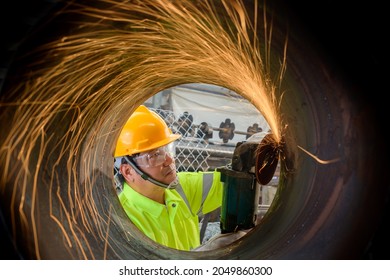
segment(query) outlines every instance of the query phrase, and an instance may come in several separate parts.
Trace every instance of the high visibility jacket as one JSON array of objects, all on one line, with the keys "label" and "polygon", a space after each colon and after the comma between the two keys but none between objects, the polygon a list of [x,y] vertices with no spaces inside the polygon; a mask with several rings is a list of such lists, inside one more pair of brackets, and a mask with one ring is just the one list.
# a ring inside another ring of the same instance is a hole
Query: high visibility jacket
[{"label": "high visibility jacket", "polygon": [[184,192],[185,196],[179,193],[181,189],[165,189],[165,204],[161,204],[142,195],[135,191],[125,182],[123,190],[119,195],[119,199],[126,213],[133,223],[147,236],[153,240],[165,246],[181,250],[192,250],[200,245],[199,219],[198,215],[200,211],[205,214],[212,211],[221,206],[222,200],[223,183],[220,180],[220,173],[216,171],[214,172],[179,172],[178,175],[180,186]]}]

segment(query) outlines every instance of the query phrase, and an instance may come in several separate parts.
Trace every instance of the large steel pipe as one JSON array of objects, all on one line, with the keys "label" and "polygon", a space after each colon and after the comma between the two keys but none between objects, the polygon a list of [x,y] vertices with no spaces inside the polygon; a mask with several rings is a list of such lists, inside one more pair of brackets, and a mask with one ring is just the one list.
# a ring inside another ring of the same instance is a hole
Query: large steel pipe
[{"label": "large steel pipe", "polygon": [[[184,252],[168,249],[150,241],[134,228],[123,211],[116,196],[112,171],[114,146],[121,127],[135,107],[160,90],[187,82],[213,83],[228,87],[250,99],[250,93],[242,86],[229,82],[231,76],[250,83],[257,73],[241,76],[256,56],[234,57],[242,71],[229,71],[229,63],[222,55],[217,62],[224,66],[227,75],[211,75],[212,63],[206,60],[195,69],[183,67],[175,72],[154,72],[175,63],[174,59],[181,58],[178,45],[171,58],[161,62],[162,49],[170,51],[164,38],[153,41],[148,36],[136,48],[125,40],[115,46],[105,39],[135,33],[142,35],[142,28],[127,26],[115,16],[128,12],[129,19],[145,16],[144,11],[108,4],[96,5],[96,10],[42,1],[42,11],[26,15],[15,9],[13,22],[30,23],[29,29],[22,28],[12,35],[4,34],[3,67],[0,124],[1,128],[0,143],[2,241],[7,249],[7,258],[40,259],[342,259],[385,258],[389,254],[377,249],[390,245],[382,236],[390,185],[385,179],[388,150],[380,123],[384,110],[377,84],[370,84],[376,77],[367,57],[371,53],[358,53],[371,44],[356,45],[358,32],[351,27],[348,37],[331,37],[332,32],[344,31],[341,19],[335,26],[329,14],[328,32],[322,27],[316,30],[315,20],[323,19],[310,4],[306,7],[314,22],[301,22],[290,13],[295,8],[279,1],[271,1],[266,11],[268,27],[264,28],[263,3],[259,3],[258,24],[255,34],[261,42],[271,42],[267,53],[265,45],[260,45],[261,53],[269,54],[268,68],[271,80],[279,75],[282,59],[286,58],[283,79],[277,86],[275,110],[280,119],[268,115],[260,100],[253,100],[269,120],[278,120],[273,127],[280,129],[281,179],[276,197],[270,209],[258,226],[243,238],[223,248],[202,252]],[[135,65],[134,59],[147,70],[140,75],[121,75]],[[254,19],[254,2],[244,1],[250,19]],[[176,39],[185,46],[193,34],[189,31]],[[226,11],[219,1],[212,1],[222,19]],[[56,42],[51,52],[46,48],[37,52],[31,52],[50,42]],[[89,44],[95,48],[72,53],[72,49]],[[178,28],[172,18],[164,22],[164,27]],[[148,56],[148,65],[141,59],[144,45]],[[358,55],[354,66],[343,64],[352,62],[351,53]],[[65,87],[73,94],[56,96]],[[364,82],[356,67],[368,73]],[[351,5],[355,12],[362,14],[363,9]],[[264,34],[272,23],[272,36]],[[104,52],[105,56],[98,56],[105,48],[111,48],[112,52]],[[341,51],[335,55],[333,45],[340,46]],[[77,77],[90,77],[79,84]],[[221,26],[232,26],[227,19]],[[128,88],[139,91],[132,96]],[[346,10],[337,3],[334,9]],[[81,32],[86,30],[93,32],[84,36]],[[156,18],[154,14],[148,14],[151,20]],[[330,7],[323,7],[325,11],[331,12]],[[338,60],[345,50],[343,61]],[[94,40],[99,41],[99,46],[93,45]],[[111,9],[120,11],[111,15]],[[67,45],[69,37],[74,41]],[[361,34],[363,40],[368,34]]]}]

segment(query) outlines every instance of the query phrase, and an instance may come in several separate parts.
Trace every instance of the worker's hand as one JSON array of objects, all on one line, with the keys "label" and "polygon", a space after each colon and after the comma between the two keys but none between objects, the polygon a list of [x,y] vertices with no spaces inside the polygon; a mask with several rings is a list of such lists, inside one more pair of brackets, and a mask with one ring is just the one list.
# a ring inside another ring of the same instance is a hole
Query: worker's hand
[{"label": "worker's hand", "polygon": [[244,236],[250,230],[243,230],[232,233],[218,234],[209,239],[206,243],[194,249],[193,251],[206,251],[224,247],[230,244],[236,240]]}]

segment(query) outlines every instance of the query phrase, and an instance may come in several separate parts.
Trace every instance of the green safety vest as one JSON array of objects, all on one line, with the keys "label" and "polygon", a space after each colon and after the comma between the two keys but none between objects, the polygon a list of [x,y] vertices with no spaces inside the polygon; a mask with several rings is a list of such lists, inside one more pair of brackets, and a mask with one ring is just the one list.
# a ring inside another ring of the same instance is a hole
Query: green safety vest
[{"label": "green safety vest", "polygon": [[147,236],[153,240],[165,246],[181,250],[192,250],[200,245],[199,215],[208,213],[221,206],[222,200],[223,183],[220,180],[220,173],[216,171],[214,172],[179,172],[178,176],[180,184],[177,189],[165,189],[165,204],[161,204],[142,195],[135,191],[126,183],[124,183],[123,191],[119,194],[119,199],[126,213],[133,223]]}]

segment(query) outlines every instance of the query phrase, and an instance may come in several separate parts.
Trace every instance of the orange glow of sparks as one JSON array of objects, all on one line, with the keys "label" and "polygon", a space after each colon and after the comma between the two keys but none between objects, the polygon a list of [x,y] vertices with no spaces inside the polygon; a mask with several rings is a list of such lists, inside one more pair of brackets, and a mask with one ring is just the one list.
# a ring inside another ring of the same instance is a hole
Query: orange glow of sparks
[{"label": "orange glow of sparks", "polygon": [[[81,259],[95,258],[86,236],[90,234],[104,241],[104,259],[110,242],[108,233],[113,213],[109,209],[108,218],[99,214],[92,196],[96,179],[91,172],[95,167],[88,164],[95,161],[94,147],[100,137],[109,137],[118,132],[118,127],[106,135],[87,131],[92,122],[97,127],[106,121],[101,117],[109,111],[114,116],[125,104],[133,104],[126,109],[130,112],[152,95],[171,86],[187,83],[203,83],[219,85],[237,92],[251,102],[265,117],[272,131],[276,144],[282,140],[283,126],[279,110],[281,99],[277,92],[286,67],[284,56],[280,68],[280,72],[276,81],[271,80],[270,70],[272,27],[266,17],[265,6],[263,15],[264,39],[257,37],[258,14],[259,4],[255,1],[255,19],[253,25],[242,1],[221,1],[217,7],[217,1],[182,1],[151,0],[135,1],[101,0],[90,6],[75,3],[62,13],[77,15],[78,23],[68,34],[41,46],[30,55],[39,55],[45,58],[36,61],[30,66],[37,70],[13,89],[19,94],[18,101],[0,103],[1,107],[13,112],[9,133],[5,138],[0,154],[4,169],[1,178],[1,187],[8,185],[14,186],[11,205],[19,202],[19,214],[11,213],[14,217],[18,215],[25,230],[33,233],[36,257],[41,258],[39,250],[39,224],[36,218],[39,198],[38,190],[43,187],[37,180],[45,174],[50,174],[48,185],[50,203],[49,216],[59,227],[64,236],[64,245],[70,248],[77,247]],[[57,137],[46,129],[53,126],[65,131],[62,137]],[[57,117],[59,111],[71,117],[70,123],[62,124],[62,119]],[[52,204],[55,198],[60,209],[55,213]],[[57,168],[62,161],[66,161],[66,171]],[[26,195],[31,195],[31,205],[26,205]],[[53,158],[53,150],[57,155],[57,159],[47,162],[47,158]],[[86,158],[80,159],[83,149],[87,149]],[[18,169],[12,165],[16,155]],[[68,180],[59,180],[64,176]]]}]

